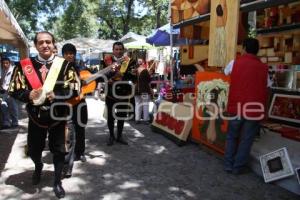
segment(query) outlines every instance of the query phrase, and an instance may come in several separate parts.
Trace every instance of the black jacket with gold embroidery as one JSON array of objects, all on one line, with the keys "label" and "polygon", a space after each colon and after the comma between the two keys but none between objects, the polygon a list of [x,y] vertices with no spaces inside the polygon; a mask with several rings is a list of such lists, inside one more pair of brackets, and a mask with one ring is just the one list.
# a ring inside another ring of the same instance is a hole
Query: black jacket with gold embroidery
[{"label": "black jacket with gold embroidery", "polygon": [[[30,101],[29,97],[30,91],[31,93],[32,88],[27,78],[24,74],[20,63],[17,63],[13,73],[12,77],[8,91],[11,96],[27,104],[27,110],[29,115],[40,116],[41,110],[50,112],[50,108],[53,103],[58,102],[64,102],[69,99],[73,97],[78,95],[80,91],[80,80],[77,74],[75,69],[74,64],[70,63],[65,60],[62,66],[55,84],[53,91],[56,97],[52,103],[47,100],[42,105],[36,106]],[[45,62],[39,61],[37,57],[33,58],[30,58],[32,62],[34,68],[42,84],[43,83],[40,69],[45,65],[48,70],[48,74],[53,61],[54,60]],[[58,116],[64,115],[66,108],[63,109],[59,106],[55,106],[58,108],[54,110],[60,115]],[[42,120],[47,120],[45,119],[39,119]]]},{"label": "black jacket with gold embroidery", "polygon": [[[108,98],[118,99],[118,96],[127,96],[129,97],[134,95],[134,83],[136,79],[136,74],[133,73],[133,71],[136,67],[136,61],[133,59],[131,59],[125,72],[120,79],[114,79],[114,72],[111,72],[108,76],[109,81],[107,85],[108,88],[107,95]],[[113,56],[110,57],[112,63],[116,62]],[[106,67],[111,64],[104,63]],[[115,84],[115,88],[114,86]]]}]

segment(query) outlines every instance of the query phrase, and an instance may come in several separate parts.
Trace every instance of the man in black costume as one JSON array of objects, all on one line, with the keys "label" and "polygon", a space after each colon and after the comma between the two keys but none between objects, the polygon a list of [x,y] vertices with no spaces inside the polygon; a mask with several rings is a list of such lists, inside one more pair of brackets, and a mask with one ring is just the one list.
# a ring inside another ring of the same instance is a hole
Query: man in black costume
[{"label": "man in black costume", "polygon": [[57,198],[63,198],[65,195],[61,180],[65,154],[69,151],[65,143],[65,139],[69,132],[66,126],[66,118],[69,112],[68,107],[64,102],[79,93],[80,83],[75,69],[72,63],[70,63],[62,58],[55,56],[53,52],[54,48],[55,40],[53,35],[47,31],[43,31],[36,34],[34,41],[35,46],[39,54],[34,58],[29,58],[21,60],[16,66],[9,89],[9,93],[15,98],[25,103],[29,118],[28,129],[28,154],[35,164],[35,169],[32,178],[32,184],[36,185],[40,182],[43,166],[42,159],[42,152],[45,146],[46,138],[48,134],[49,148],[53,155],[54,171],[54,185],[53,189]]},{"label": "man in black costume", "polygon": [[[133,106],[130,102],[130,100],[134,95],[134,87],[133,83],[136,77],[134,71],[135,71],[136,63],[134,60],[124,55],[124,47],[123,43],[119,42],[115,42],[113,45],[113,55],[106,56],[104,59],[105,66],[115,66],[115,68],[120,70],[113,71],[109,78],[107,86],[108,91],[107,92],[105,101],[107,110],[107,123],[109,130],[110,135],[107,144],[109,146],[113,145],[115,141],[121,144],[128,145],[128,142],[122,137],[122,133],[124,125],[124,120],[129,118],[127,117],[128,112],[133,110]],[[115,118],[117,121],[117,138],[115,138],[114,131],[114,124]]]},{"label": "man in black costume", "polygon": [[[83,97],[77,104],[73,105],[73,111],[72,120],[67,122],[70,127],[71,125],[70,130],[75,130],[70,133],[69,141],[70,149],[69,153],[65,156],[65,167],[63,173],[64,177],[68,178],[72,176],[72,171],[74,160],[80,160],[85,163],[86,159],[84,154],[85,150],[85,129],[87,122],[88,118],[87,105],[85,100]],[[69,62],[74,63],[75,68],[79,76],[81,69],[80,65],[75,64],[77,51],[75,46],[70,43],[66,43],[62,48],[62,54],[65,59]]]}]

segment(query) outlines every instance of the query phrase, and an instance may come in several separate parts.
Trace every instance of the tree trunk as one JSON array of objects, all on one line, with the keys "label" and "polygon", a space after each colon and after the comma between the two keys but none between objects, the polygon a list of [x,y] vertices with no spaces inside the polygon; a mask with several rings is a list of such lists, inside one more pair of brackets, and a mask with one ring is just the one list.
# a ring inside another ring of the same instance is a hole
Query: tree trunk
[{"label": "tree trunk", "polygon": [[132,7],[134,0],[128,0],[127,5],[127,14],[125,19],[124,22],[123,34],[124,36],[127,32],[128,34],[129,29],[129,25],[131,20],[132,8]]},{"label": "tree trunk", "polygon": [[162,27],[161,26],[161,19],[160,21],[161,15],[161,7],[160,5],[157,9],[156,20],[156,28]]}]

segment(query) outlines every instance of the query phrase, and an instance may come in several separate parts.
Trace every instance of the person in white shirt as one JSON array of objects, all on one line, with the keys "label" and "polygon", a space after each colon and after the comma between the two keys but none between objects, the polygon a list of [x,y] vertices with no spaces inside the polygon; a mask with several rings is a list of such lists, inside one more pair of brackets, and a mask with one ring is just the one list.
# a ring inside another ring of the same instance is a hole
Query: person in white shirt
[{"label": "person in white shirt", "polygon": [[1,116],[2,120],[1,129],[13,128],[18,127],[18,105],[15,99],[12,97],[8,95],[8,89],[13,72],[14,68],[9,58],[2,58],[1,64],[2,62],[2,64],[0,84],[0,91],[1,107],[0,112],[1,110]]}]

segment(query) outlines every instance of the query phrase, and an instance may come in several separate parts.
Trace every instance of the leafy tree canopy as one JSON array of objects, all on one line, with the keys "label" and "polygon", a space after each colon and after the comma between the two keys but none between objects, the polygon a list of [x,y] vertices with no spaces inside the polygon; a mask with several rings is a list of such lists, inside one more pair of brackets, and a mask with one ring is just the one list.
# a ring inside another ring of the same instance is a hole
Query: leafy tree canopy
[{"label": "leafy tree canopy", "polygon": [[105,39],[118,39],[130,31],[145,35],[149,34],[153,29],[164,25],[168,21],[167,17],[169,1],[167,0],[81,0],[23,0],[5,0],[26,35],[31,39],[36,31],[43,30],[48,30],[54,33],[56,37],[60,40],[70,39],[76,37],[97,37]]}]

